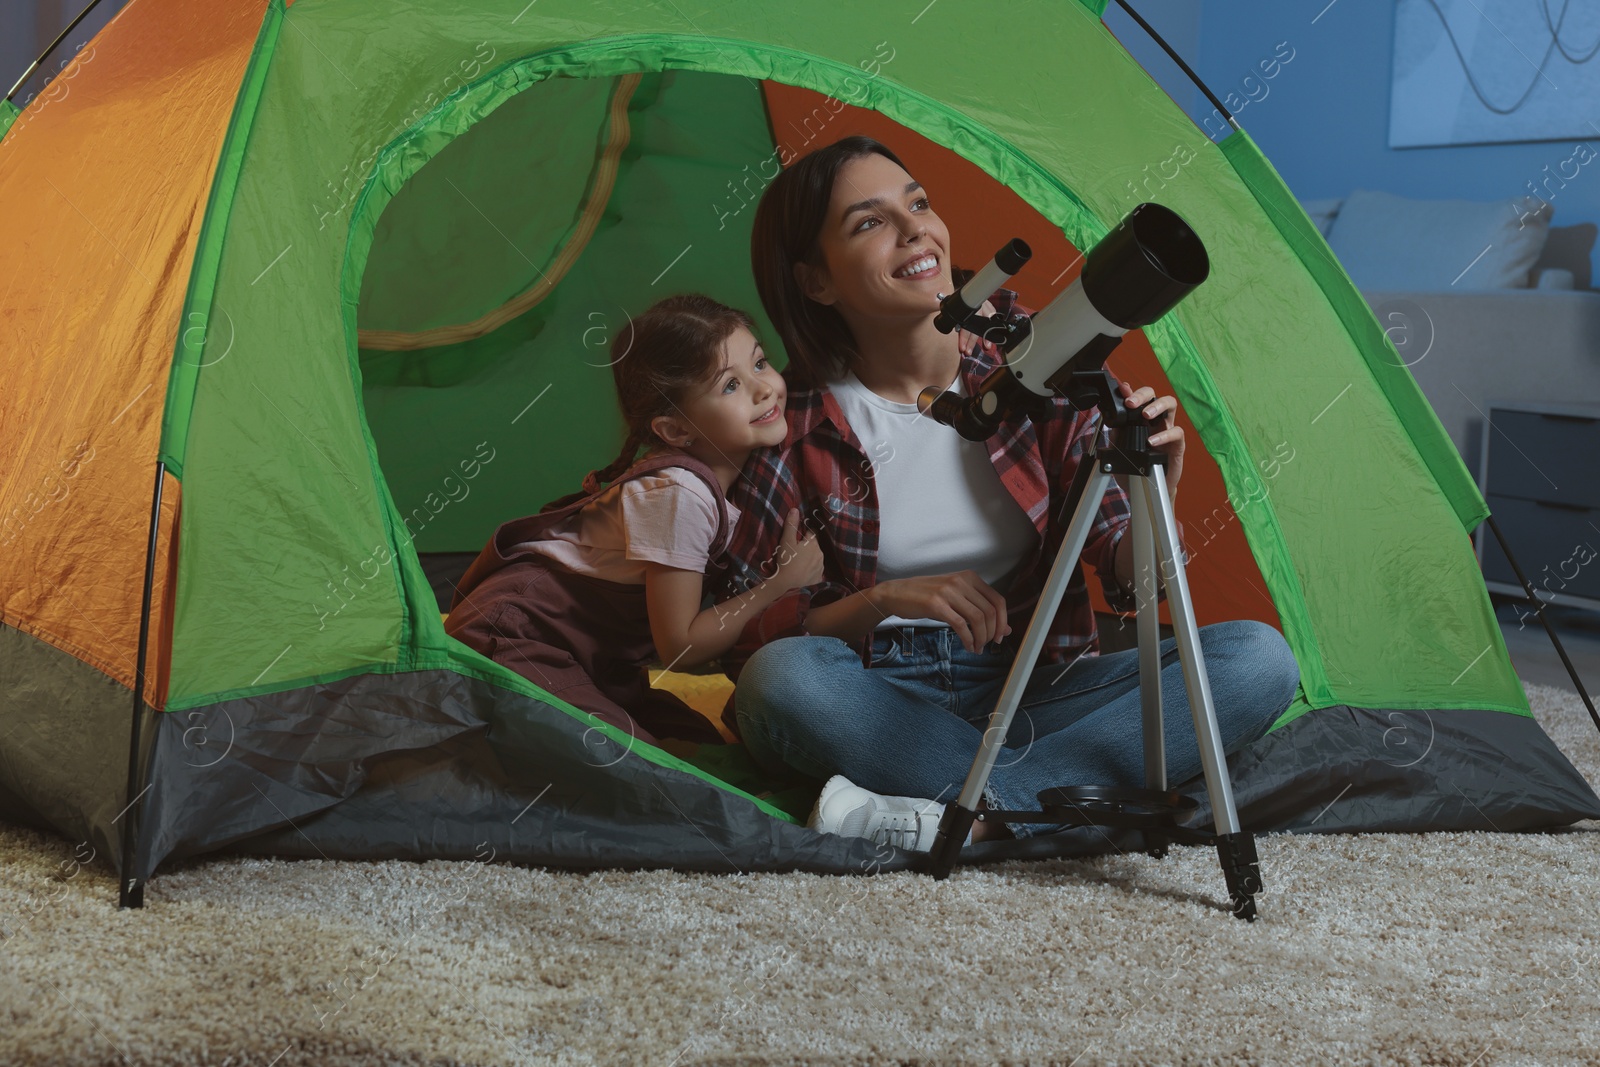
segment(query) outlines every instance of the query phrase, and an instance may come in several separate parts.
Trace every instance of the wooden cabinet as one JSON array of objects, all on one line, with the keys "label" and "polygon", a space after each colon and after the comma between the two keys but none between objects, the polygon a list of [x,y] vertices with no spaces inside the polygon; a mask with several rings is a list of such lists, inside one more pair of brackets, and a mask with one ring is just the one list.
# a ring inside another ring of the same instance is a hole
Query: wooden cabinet
[{"label": "wooden cabinet", "polygon": [[[1491,404],[1484,432],[1479,486],[1518,563],[1539,596],[1548,602],[1600,610],[1600,404]],[[1477,547],[1487,586],[1492,592],[1526,595],[1487,523],[1477,531]]]}]

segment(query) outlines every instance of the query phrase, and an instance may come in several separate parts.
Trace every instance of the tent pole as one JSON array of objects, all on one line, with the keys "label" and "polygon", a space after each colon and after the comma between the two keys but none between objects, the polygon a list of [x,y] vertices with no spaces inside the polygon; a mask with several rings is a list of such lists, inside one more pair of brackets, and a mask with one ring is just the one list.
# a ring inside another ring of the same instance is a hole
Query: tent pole
[{"label": "tent pole", "polygon": [[97,7],[101,0],[90,0],[90,2],[24,72],[6,94],[5,99],[9,100],[33,73],[92,10]]},{"label": "tent pole", "polygon": [[164,461],[157,459],[140,617],[130,736],[128,770],[121,830],[121,868],[119,874],[119,908],[142,908],[144,884],[132,873],[137,869],[135,851],[137,847],[139,821],[139,803],[147,787],[141,785],[142,774],[140,765],[141,729],[148,705],[143,698],[148,647],[149,625],[158,542],[159,520],[165,469]]},{"label": "tent pole", "polygon": [[1200,78],[1175,51],[1130,5],[1126,0],[1117,0],[1118,4],[1168,55],[1202,92],[1235,131],[1240,128],[1231,113]]},{"label": "tent pole", "polygon": [[1493,518],[1490,514],[1486,520],[1498,543],[1527,594],[1526,601],[1534,605],[1539,619],[1553,643],[1597,728],[1600,729],[1600,715],[1553,628],[1544,613],[1544,601],[1540,600],[1512,554],[1508,544]]}]

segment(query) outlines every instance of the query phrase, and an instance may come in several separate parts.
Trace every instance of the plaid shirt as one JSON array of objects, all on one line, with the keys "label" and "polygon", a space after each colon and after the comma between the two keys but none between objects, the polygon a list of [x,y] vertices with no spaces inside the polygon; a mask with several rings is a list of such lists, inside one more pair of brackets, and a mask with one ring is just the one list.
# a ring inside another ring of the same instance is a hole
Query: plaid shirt
[{"label": "plaid shirt", "polygon": [[[803,635],[808,611],[876,584],[879,515],[871,463],[831,392],[825,388],[789,390],[786,414],[789,431],[782,446],[755,450],[727,496],[743,512],[727,554],[712,573],[712,600],[718,604],[753,587],[770,575],[788,510],[798,507],[803,528],[816,530],[824,553],[824,580],[816,585],[791,591],[745,622],[740,637],[721,664],[735,681],[746,660],[762,645],[783,637]],[[1060,514],[1079,462],[1102,428],[1099,411],[1078,412],[1058,396],[1041,422],[1022,415],[1005,424],[985,443],[1002,484],[1032,521],[1040,537],[1005,593],[1013,633],[1001,644],[1017,648],[1071,518]],[[1113,580],[1113,560],[1130,515],[1127,496],[1112,480],[1092,524],[1082,557],[1094,566],[1110,606],[1120,612],[1134,610],[1136,599]],[[1069,663],[1082,655],[1099,654],[1095,621],[1081,562],[1069,582],[1045,642],[1043,662]],[[961,330],[961,377],[969,397],[1003,358],[994,343]],[[1002,313],[1025,312],[1008,289],[989,298]],[[867,633],[856,648],[866,663],[873,634]]]}]

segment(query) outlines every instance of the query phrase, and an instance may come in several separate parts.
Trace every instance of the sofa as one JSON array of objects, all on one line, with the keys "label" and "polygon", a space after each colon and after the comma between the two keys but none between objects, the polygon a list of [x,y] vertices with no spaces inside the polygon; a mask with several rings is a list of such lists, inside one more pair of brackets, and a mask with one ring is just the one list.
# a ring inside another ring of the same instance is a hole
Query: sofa
[{"label": "sofa", "polygon": [[1592,288],[1591,257],[1598,229],[1594,223],[1552,227],[1552,203],[1532,197],[1492,203],[1452,200],[1414,200],[1372,190],[1355,190],[1347,198],[1301,202],[1384,327],[1472,472],[1478,473],[1485,414],[1492,403],[1600,400],[1600,292]]}]

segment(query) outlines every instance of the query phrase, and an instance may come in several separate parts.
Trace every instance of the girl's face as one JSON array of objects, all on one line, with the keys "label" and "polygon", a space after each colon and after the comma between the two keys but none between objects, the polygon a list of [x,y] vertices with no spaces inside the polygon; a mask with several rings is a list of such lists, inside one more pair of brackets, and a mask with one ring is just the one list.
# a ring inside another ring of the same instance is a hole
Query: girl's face
[{"label": "girl's face", "polygon": [[837,174],[826,217],[818,239],[822,265],[796,264],[795,271],[802,291],[820,303],[836,306],[848,323],[862,318],[915,318],[933,315],[939,309],[937,294],[953,292],[948,256],[949,234],[919,183],[895,162],[873,152],[846,163]]},{"label": "girl's face", "polygon": [[778,371],[771,367],[760,344],[749,330],[738,326],[721,346],[718,369],[683,398],[673,416],[658,416],[653,425],[661,438],[677,447],[696,452],[705,451],[709,456],[736,457],[753,449],[782,445],[787,432],[785,413],[786,385]]}]

